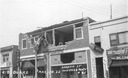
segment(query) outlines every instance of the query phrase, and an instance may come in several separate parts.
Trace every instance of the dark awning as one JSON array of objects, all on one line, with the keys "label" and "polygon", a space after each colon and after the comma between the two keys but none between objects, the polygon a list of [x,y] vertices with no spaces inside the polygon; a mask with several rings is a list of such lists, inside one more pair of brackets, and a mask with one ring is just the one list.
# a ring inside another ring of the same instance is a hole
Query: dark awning
[{"label": "dark awning", "polygon": [[111,67],[122,66],[128,66],[128,60],[112,60],[112,63],[110,65]]},{"label": "dark awning", "polygon": [[[21,68],[22,67],[23,69],[34,68],[35,66],[35,60],[29,60],[31,61],[26,61],[22,62]],[[46,64],[44,60],[45,59],[38,59],[37,63],[37,67],[44,67]]]},{"label": "dark awning", "polygon": [[45,59],[39,59],[37,63],[37,66],[40,67],[44,67],[46,64],[44,60]]},{"label": "dark awning", "polygon": [[22,67],[25,68],[34,68],[34,64],[31,63],[33,62],[27,61],[24,62]]}]

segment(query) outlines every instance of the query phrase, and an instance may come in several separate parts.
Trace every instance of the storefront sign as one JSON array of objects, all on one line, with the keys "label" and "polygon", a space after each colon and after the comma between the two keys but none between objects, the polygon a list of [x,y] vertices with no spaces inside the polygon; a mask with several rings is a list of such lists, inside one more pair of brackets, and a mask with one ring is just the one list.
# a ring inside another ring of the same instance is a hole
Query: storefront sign
[{"label": "storefront sign", "polygon": [[117,48],[116,50],[112,50],[111,48],[111,50],[107,50],[108,60],[108,64],[110,65],[111,64],[113,60],[128,60],[128,47],[125,47],[121,48]]},{"label": "storefront sign", "polygon": [[118,59],[116,60],[121,59],[128,59],[128,47],[124,47],[126,48],[119,48],[116,50],[107,50],[108,59],[109,58],[114,59]]},{"label": "storefront sign", "polygon": [[52,71],[50,72],[55,73],[68,72],[79,72],[77,73],[82,72],[84,73],[82,74],[87,74],[87,68],[86,64],[82,64],[78,65],[69,65],[57,67],[52,67]]},{"label": "storefront sign", "polygon": [[123,60],[128,59],[128,55],[124,56],[119,56],[111,57],[111,59],[116,60]]},{"label": "storefront sign", "polygon": [[128,47],[124,48],[120,48],[117,50],[109,50],[107,51],[108,55],[112,55],[121,54],[128,54]]}]

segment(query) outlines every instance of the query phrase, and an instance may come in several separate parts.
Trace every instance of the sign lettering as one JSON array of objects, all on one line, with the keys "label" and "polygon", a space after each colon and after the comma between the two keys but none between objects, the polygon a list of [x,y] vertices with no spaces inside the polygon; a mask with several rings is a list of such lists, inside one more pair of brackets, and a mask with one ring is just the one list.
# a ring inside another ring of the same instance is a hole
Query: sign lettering
[{"label": "sign lettering", "polygon": [[121,54],[128,54],[128,48],[122,48],[116,51],[114,50],[109,50],[107,51],[108,55],[112,55]]},{"label": "sign lettering", "polygon": [[117,60],[121,60],[128,59],[128,56],[115,56],[117,57],[113,57],[110,59]]}]

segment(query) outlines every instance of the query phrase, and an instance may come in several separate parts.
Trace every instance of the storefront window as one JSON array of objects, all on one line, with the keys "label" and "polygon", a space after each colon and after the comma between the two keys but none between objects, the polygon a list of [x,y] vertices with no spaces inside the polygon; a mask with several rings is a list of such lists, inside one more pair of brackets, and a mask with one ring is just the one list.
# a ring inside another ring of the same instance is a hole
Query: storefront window
[{"label": "storefront window", "polygon": [[59,66],[53,66],[51,72],[52,70],[52,78],[87,78],[87,68],[86,64],[81,64],[77,65],[73,65]]},{"label": "storefront window", "polygon": [[110,67],[110,78],[127,78],[128,76],[128,66],[120,66],[116,67]]},{"label": "storefront window", "polygon": [[1,78],[9,78],[9,75],[10,71],[8,70],[1,70]]}]

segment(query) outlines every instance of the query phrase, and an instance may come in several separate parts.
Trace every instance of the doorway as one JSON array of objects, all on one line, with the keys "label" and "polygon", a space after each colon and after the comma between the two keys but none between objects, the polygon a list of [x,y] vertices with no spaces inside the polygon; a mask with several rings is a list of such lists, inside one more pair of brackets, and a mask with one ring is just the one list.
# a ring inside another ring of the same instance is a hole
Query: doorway
[{"label": "doorway", "polygon": [[97,78],[104,78],[104,74],[103,65],[103,57],[99,57],[101,58],[96,58],[96,66]]},{"label": "doorway", "polygon": [[128,66],[118,66],[116,67],[110,67],[109,69],[110,73],[109,71],[110,77],[111,78],[128,78]]}]

